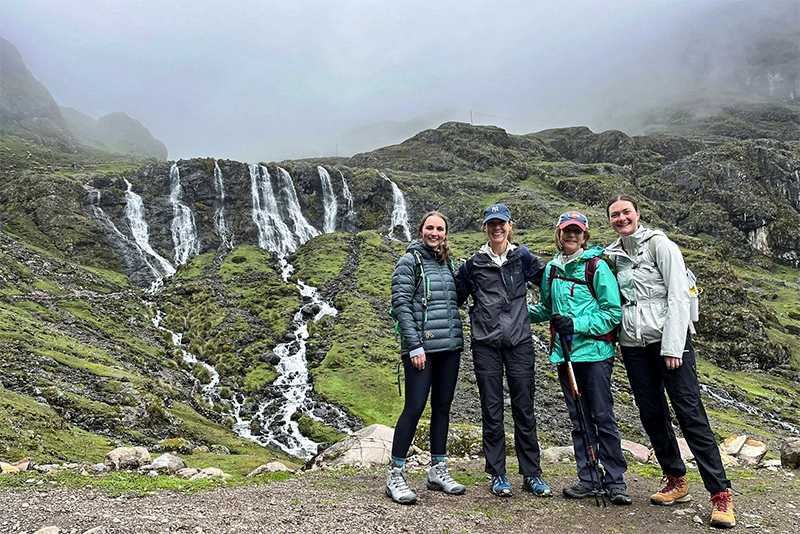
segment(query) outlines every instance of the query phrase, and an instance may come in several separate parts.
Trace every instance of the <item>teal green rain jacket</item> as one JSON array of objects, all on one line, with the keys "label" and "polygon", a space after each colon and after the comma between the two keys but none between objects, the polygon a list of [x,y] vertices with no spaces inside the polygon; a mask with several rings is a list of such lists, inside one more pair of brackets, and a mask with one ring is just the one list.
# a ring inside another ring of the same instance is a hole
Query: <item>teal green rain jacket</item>
[{"label": "teal green rain jacket", "polygon": [[[613,357],[615,353],[614,345],[604,340],[595,339],[589,336],[601,336],[609,332],[621,322],[621,309],[619,288],[613,273],[605,261],[598,261],[593,283],[597,296],[596,300],[586,285],[556,278],[550,283],[551,266],[555,266],[557,275],[581,281],[586,281],[585,273],[586,261],[590,258],[602,255],[603,249],[596,245],[586,250],[581,256],[563,267],[558,260],[558,255],[546,266],[542,282],[539,303],[534,306],[528,306],[529,319],[533,324],[549,321],[553,314],[557,313],[573,319],[574,327],[570,357],[573,362],[585,362],[600,361]],[[550,358],[551,362],[557,364],[564,362],[560,340],[556,339]]]}]

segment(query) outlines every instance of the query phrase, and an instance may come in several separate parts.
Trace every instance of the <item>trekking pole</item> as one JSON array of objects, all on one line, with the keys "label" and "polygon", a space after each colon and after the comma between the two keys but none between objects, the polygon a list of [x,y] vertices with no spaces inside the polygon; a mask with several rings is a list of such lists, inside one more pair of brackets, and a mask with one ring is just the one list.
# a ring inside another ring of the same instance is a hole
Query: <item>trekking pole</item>
[{"label": "trekking pole", "polygon": [[603,488],[599,473],[599,465],[589,436],[587,420],[581,402],[581,395],[578,388],[571,360],[569,355],[570,353],[571,336],[565,336],[559,334],[564,358],[566,364],[574,403],[576,407],[580,428],[583,443],[587,457],[586,463],[589,468],[591,474],[592,492],[595,498],[596,504],[599,508],[601,498],[604,507],[606,507],[605,492]]}]

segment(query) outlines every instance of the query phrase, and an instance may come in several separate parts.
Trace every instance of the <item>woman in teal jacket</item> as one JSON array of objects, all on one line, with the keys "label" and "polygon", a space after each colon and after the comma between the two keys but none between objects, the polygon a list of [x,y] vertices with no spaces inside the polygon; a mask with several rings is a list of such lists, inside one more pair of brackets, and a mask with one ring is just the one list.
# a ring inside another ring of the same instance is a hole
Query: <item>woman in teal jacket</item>
[{"label": "woman in teal jacket", "polygon": [[[598,246],[588,247],[589,235],[587,218],[579,212],[571,211],[560,215],[555,233],[555,243],[559,251],[545,270],[538,305],[528,307],[531,323],[550,321],[552,334],[550,361],[557,364],[558,374],[573,427],[572,436],[579,480],[577,484],[563,489],[564,497],[579,499],[594,495],[592,480],[600,480],[611,502],[618,505],[631,505],[623,475],[627,468],[627,463],[621,448],[620,432],[613,412],[613,397],[611,393],[611,380],[615,351],[610,334],[620,321],[621,313],[619,290],[615,277],[606,263],[600,257],[604,250]],[[605,471],[598,469],[597,477],[593,477],[582,438],[581,428],[560,342],[556,342],[556,336],[571,336],[571,359],[583,410],[588,422],[589,441]],[[587,277],[587,268],[594,265],[594,275]]]}]

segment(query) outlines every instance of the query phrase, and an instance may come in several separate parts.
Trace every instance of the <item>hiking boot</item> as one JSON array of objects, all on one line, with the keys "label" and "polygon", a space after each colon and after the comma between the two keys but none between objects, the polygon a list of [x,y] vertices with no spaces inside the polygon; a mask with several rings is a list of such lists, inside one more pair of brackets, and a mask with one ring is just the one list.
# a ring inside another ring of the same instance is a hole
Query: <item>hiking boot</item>
[{"label": "hiking boot", "polygon": [[713,504],[710,526],[717,528],[734,528],[735,522],[732,500],[732,492],[729,487],[725,492],[716,493],[711,496],[710,500]]},{"label": "hiking boot", "polygon": [[522,486],[523,490],[533,493],[535,496],[545,498],[553,496],[552,491],[545,481],[540,477],[529,477],[527,476],[523,478],[523,484]]},{"label": "hiking boot", "polygon": [[442,491],[448,494],[455,495],[462,495],[466,490],[465,486],[455,481],[450,475],[446,463],[440,462],[429,469],[428,474],[427,487],[431,490]]},{"label": "hiking boot", "polygon": [[615,505],[627,506],[632,504],[632,499],[627,493],[625,489],[617,487],[608,488],[607,492],[610,502]]},{"label": "hiking boot", "polygon": [[664,475],[661,483],[665,485],[659,491],[651,496],[650,500],[652,504],[666,506],[671,506],[677,503],[683,503],[691,501],[692,497],[689,493],[689,484],[685,476],[678,477],[674,477],[670,475]]},{"label": "hiking boot", "polygon": [[416,501],[416,495],[409,489],[405,476],[404,468],[399,467],[392,467],[389,471],[386,484],[385,494],[395,502],[401,504],[414,504]]},{"label": "hiking boot", "polygon": [[512,489],[509,483],[506,475],[498,475],[492,477],[491,491],[494,495],[502,497],[508,497],[512,496]]},{"label": "hiking boot", "polygon": [[583,482],[579,482],[571,487],[564,487],[562,491],[564,497],[572,499],[582,499],[596,495],[594,489],[589,485]]}]

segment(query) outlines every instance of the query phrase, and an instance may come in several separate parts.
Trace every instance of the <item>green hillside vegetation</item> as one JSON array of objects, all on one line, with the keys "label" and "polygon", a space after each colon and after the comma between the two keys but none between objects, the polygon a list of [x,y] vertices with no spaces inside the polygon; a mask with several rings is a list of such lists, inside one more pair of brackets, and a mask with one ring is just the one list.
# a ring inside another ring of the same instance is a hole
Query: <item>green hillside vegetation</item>
[{"label": "green hillside vegetation", "polygon": [[[703,216],[724,218],[719,205],[704,201],[689,203],[682,188],[665,183],[658,170],[671,151],[690,150],[678,139],[628,141],[613,131],[600,139],[611,163],[567,161],[559,150],[585,153],[586,132],[549,132],[513,137],[501,130],[449,123],[403,143],[348,159],[363,232],[324,234],[306,243],[288,259],[296,269],[287,283],[275,256],[251,244],[240,244],[228,254],[213,249],[188,261],[157,295],[147,295],[128,281],[122,260],[105,244],[104,233],[82,210],[83,186],[93,175],[120,176],[148,162],[120,160],[105,166],[91,154],[61,154],[17,138],[3,137],[0,149],[6,179],[0,184],[0,359],[0,457],[33,456],[38,463],[63,460],[97,462],[118,443],[152,446],[165,439],[187,439],[197,446],[224,445],[234,453],[229,458],[198,456],[186,463],[208,461],[239,474],[284,454],[239,438],[232,431],[231,394],[242,393],[251,410],[278,376],[269,354],[284,338],[301,303],[297,287],[299,279],[316,287],[337,307],[338,315],[309,322],[307,354],[315,393],[366,423],[394,424],[403,406],[397,387],[398,346],[388,314],[391,272],[407,245],[384,236],[388,191],[375,189],[379,168],[401,187],[413,214],[439,208],[458,230],[449,237],[457,263],[468,257],[485,241],[480,229],[482,208],[497,201],[510,205],[516,220],[515,240],[546,260],[554,255],[553,222],[566,209],[578,209],[588,214],[593,242],[608,245],[616,238],[605,219],[604,201],[615,192],[647,192],[641,205],[646,224],[664,229],[679,243],[703,290],[697,340],[702,359],[698,365],[702,382],[726,390],[734,399],[778,414],[786,421],[800,426],[800,301],[800,272],[764,256],[734,254],[733,239],[703,231],[685,236],[678,226],[696,209],[707,208]],[[719,438],[742,432],[776,445],[782,432],[760,418],[709,400],[707,407]],[[212,378],[204,367],[187,364],[167,333],[153,326],[158,309],[162,326],[181,334],[189,351],[218,370],[223,384],[219,400],[210,405],[197,388]],[[624,438],[644,440],[621,365],[614,367]],[[341,438],[338,433],[305,416],[298,421],[304,434],[325,445]],[[733,161],[751,145],[724,145],[686,160],[700,161],[707,157]],[[554,370],[540,354],[537,389],[559,395]],[[561,428],[541,428],[545,446],[566,444],[567,435]],[[466,424],[466,414],[455,410],[453,424]],[[93,161],[91,172],[71,165],[77,162]],[[473,386],[467,381],[460,386],[468,395]]]}]

